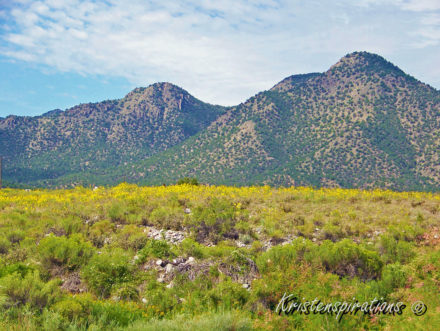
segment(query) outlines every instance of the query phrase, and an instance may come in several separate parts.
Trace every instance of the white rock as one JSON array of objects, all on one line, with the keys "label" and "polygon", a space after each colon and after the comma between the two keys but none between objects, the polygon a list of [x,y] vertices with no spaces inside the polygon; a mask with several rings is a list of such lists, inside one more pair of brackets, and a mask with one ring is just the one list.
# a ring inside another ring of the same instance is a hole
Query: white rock
[{"label": "white rock", "polygon": [[147,303],[147,299],[146,298],[142,298],[142,301],[145,305]]},{"label": "white rock", "polygon": [[159,259],[156,261],[156,265],[158,266],[162,266],[163,262],[161,259]]},{"label": "white rock", "polygon": [[191,212],[190,208],[187,208],[183,211],[187,214],[190,214]]},{"label": "white rock", "polygon": [[189,257],[187,261],[187,263],[191,264],[195,262],[195,258],[193,257]]},{"label": "white rock", "polygon": [[246,289],[250,288],[250,285],[245,283],[245,284],[242,285],[242,287]]},{"label": "white rock", "polygon": [[160,277],[156,280],[160,283],[163,283],[164,282],[164,278],[162,277]]},{"label": "white rock", "polygon": [[166,266],[166,273],[170,273],[174,270],[174,266],[170,263],[169,262]]}]

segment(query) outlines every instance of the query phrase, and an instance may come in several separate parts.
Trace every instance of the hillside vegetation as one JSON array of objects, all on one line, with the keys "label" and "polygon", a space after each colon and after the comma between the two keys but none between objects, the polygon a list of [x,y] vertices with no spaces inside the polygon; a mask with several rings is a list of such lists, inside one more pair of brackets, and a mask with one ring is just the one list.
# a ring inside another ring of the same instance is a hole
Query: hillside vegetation
[{"label": "hillside vegetation", "polygon": [[14,183],[29,183],[44,179],[51,180],[73,173],[108,168],[141,160],[175,145],[202,130],[225,111],[224,107],[209,105],[198,100],[179,87],[168,83],[158,83],[145,88],[137,88],[121,99],[79,105],[65,111],[51,111],[41,116],[31,117],[10,116],[0,120],[0,155],[4,157],[4,177]]},{"label": "hillside vegetation", "polygon": [[243,185],[306,186],[431,191],[440,191],[440,92],[408,75],[378,55],[362,52],[347,54],[326,72],[288,77],[269,90],[259,93],[238,106],[227,108],[205,104],[176,86],[166,83],[156,84],[135,90],[120,100],[78,106],[64,112],[54,112],[38,117],[10,117],[0,120],[0,155],[4,156],[5,180],[12,186],[56,187],[61,188],[73,185],[115,185],[124,181],[147,185],[175,183],[178,179],[186,176],[199,178],[202,182],[219,185]]},{"label": "hillside vegetation", "polygon": [[[440,328],[440,195],[427,193],[335,189],[244,187],[182,185],[151,187],[122,184],[112,188],[56,190],[28,190],[6,189],[0,191],[0,329],[9,330],[250,330],[323,330],[382,329],[416,330]],[[310,301],[317,298],[326,303],[357,300],[362,303],[377,298],[389,302],[402,302],[408,307],[400,314],[370,314],[344,315],[339,322],[335,315],[278,314],[275,309],[285,292]],[[410,309],[415,301],[423,301],[428,309],[424,315],[416,316]]]}]

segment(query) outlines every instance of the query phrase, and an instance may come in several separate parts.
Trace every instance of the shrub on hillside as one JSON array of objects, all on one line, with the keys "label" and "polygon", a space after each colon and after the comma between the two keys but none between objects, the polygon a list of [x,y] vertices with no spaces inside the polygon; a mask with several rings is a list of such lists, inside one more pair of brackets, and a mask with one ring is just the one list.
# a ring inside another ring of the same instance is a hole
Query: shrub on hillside
[{"label": "shrub on hillside", "polygon": [[70,270],[76,269],[85,264],[93,254],[93,246],[88,242],[84,241],[81,235],[74,235],[68,239],[64,236],[58,237],[50,235],[41,240],[38,246],[38,251],[40,260],[43,266],[48,269],[59,266],[65,267]]},{"label": "shrub on hillside", "polygon": [[336,274],[342,277],[346,276],[351,277],[357,276],[364,280],[379,278],[383,263],[376,252],[367,249],[355,243],[349,239],[345,239],[337,243],[333,243],[325,240],[316,252],[318,258],[326,270]]},{"label": "shrub on hillside", "polygon": [[119,247],[126,249],[131,249],[138,250],[143,248],[147,242],[148,238],[137,226],[133,225],[127,225],[117,234],[112,242],[112,246]]},{"label": "shrub on hillside", "polygon": [[181,185],[185,184],[198,186],[199,184],[197,178],[185,177],[186,178],[179,179],[177,183],[177,185]]},{"label": "shrub on hillside", "polygon": [[224,199],[215,198],[208,202],[208,206],[199,206],[195,208],[193,215],[193,220],[189,225],[195,233],[197,242],[203,242],[207,240],[216,243],[224,238],[237,239],[239,235],[237,231],[234,227],[236,221],[235,218],[235,208],[233,204]]},{"label": "shrub on hillside", "polygon": [[87,284],[89,289],[99,297],[106,298],[110,296],[111,292],[121,284],[130,282],[134,280],[136,268],[133,264],[131,258],[127,252],[119,248],[110,251],[106,251],[101,254],[94,255],[90,260],[87,266],[83,270],[82,275]]},{"label": "shrub on hillside", "polygon": [[175,255],[172,251],[170,245],[164,240],[157,240],[153,239],[147,241],[146,245],[138,252],[139,262],[144,262],[148,258],[159,258],[163,259],[170,258],[174,257]]},{"label": "shrub on hillside", "polygon": [[49,307],[59,299],[61,295],[58,285],[59,285],[59,280],[52,280],[48,282],[44,282],[37,271],[27,273],[24,277],[19,272],[15,272],[4,277],[0,278],[0,304],[5,308],[24,306],[26,305],[33,309],[41,310],[44,308]]}]

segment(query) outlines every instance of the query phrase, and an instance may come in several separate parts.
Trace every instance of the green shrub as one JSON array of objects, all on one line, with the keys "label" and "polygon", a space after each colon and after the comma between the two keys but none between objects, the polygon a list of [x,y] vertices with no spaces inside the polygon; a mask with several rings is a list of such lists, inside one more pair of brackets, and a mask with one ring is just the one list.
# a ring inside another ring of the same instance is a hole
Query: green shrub
[{"label": "green shrub", "polygon": [[193,185],[198,186],[199,184],[197,178],[185,177],[186,178],[179,179],[177,183],[177,185],[184,185],[182,184]]},{"label": "green shrub", "polygon": [[76,320],[77,323],[80,324],[86,319],[90,312],[88,305],[82,304],[81,301],[76,298],[72,297],[67,297],[62,300],[58,302],[53,306],[53,310],[58,313],[64,318],[70,321]]},{"label": "green shrub", "polygon": [[7,254],[11,246],[11,242],[5,238],[3,237],[1,237],[0,240],[0,254]]},{"label": "green shrub", "polygon": [[334,242],[338,241],[339,240],[345,236],[344,232],[341,226],[339,225],[334,225],[330,223],[327,223],[322,229],[321,238],[325,240],[330,240]]},{"label": "green shrub", "polygon": [[184,219],[184,215],[181,208],[166,206],[159,206],[153,210],[150,214],[148,218],[149,224],[156,226],[160,228],[180,230],[182,227]]},{"label": "green shrub", "polygon": [[69,215],[68,217],[63,218],[61,222],[62,228],[66,234],[68,236],[69,236],[76,233],[80,233],[82,229],[84,224],[82,219],[78,217],[74,217],[73,215]]},{"label": "green shrub", "polygon": [[53,310],[71,323],[72,329],[104,330],[103,329],[117,330],[128,325],[133,322],[142,318],[142,310],[132,303],[96,300],[89,294],[83,294],[72,297],[68,297],[54,305]]},{"label": "green shrub", "polygon": [[185,238],[181,243],[178,248],[179,252],[179,255],[184,255],[182,256],[188,257],[192,256],[199,259],[201,259],[206,256],[205,255],[204,251],[205,247],[197,242],[190,238]]},{"label": "green shrub", "polygon": [[7,234],[7,237],[10,242],[10,243],[15,244],[19,243],[21,241],[25,238],[25,234],[24,231],[20,230],[12,230],[11,232]]},{"label": "green shrub", "polygon": [[381,286],[381,295],[385,297],[386,296],[391,293],[397,288],[404,287],[406,283],[407,279],[407,274],[404,268],[401,264],[398,263],[386,265],[383,269],[380,282]]},{"label": "green shrub", "polygon": [[90,290],[100,297],[107,298],[111,293],[113,289],[117,288],[120,284],[134,281],[136,268],[131,261],[130,255],[125,251],[119,248],[117,248],[110,251],[105,251],[100,254],[94,255],[90,260],[87,266],[83,270],[82,275]]},{"label": "green shrub", "polygon": [[115,236],[112,242],[112,246],[119,247],[126,249],[131,249],[138,250],[143,248],[147,242],[148,238],[143,232],[140,228],[134,225],[127,225]]},{"label": "green shrub", "polygon": [[315,251],[316,247],[311,241],[302,238],[298,238],[288,245],[278,245],[273,247],[266,252],[258,256],[256,263],[258,268],[261,272],[265,272],[277,270],[281,270],[280,271],[288,269],[293,264],[300,262],[303,258],[307,251],[308,252]]},{"label": "green shrub", "polygon": [[189,224],[195,233],[198,242],[203,242],[206,240],[212,241],[216,243],[224,238],[238,239],[238,233],[234,226],[236,221],[235,218],[235,206],[225,199],[214,198],[209,202],[208,206],[199,206],[194,209],[193,216],[193,221]]},{"label": "green shrub", "polygon": [[388,228],[388,232],[393,236],[395,240],[400,241],[414,241],[417,237],[422,235],[424,231],[423,227],[417,226],[412,226],[404,224],[397,226],[391,226]]},{"label": "green shrub", "polygon": [[36,271],[27,273],[23,278],[19,272],[15,272],[4,277],[0,278],[0,304],[5,308],[27,305],[32,308],[41,310],[54,304],[60,297],[59,280],[52,280],[46,283],[41,279],[38,271]]},{"label": "green shrub", "polygon": [[164,259],[174,257],[175,255],[172,251],[170,245],[164,240],[155,240],[153,239],[148,241],[144,248],[139,251],[138,254],[139,258],[138,261],[143,263],[146,259],[151,257]]},{"label": "green shrub", "polygon": [[242,307],[248,300],[250,296],[248,291],[242,287],[242,285],[228,279],[221,282],[207,293],[212,305],[215,309],[220,308],[227,310]]},{"label": "green shrub", "polygon": [[57,237],[50,235],[41,240],[38,246],[39,257],[43,267],[49,269],[55,266],[63,266],[70,270],[76,269],[85,264],[93,254],[93,248],[91,244],[84,241],[81,235],[74,235],[68,239],[65,236]]},{"label": "green shrub", "polygon": [[328,241],[324,241],[314,254],[316,255],[326,269],[326,270],[336,274],[342,277],[346,276],[351,277],[357,276],[364,280],[378,278],[380,274],[383,264],[379,256],[376,252],[368,250],[348,239],[335,243]]},{"label": "green shrub", "polygon": [[114,300],[119,301],[119,300],[130,301],[138,301],[139,299],[139,292],[134,284],[124,283],[112,290],[111,296]]},{"label": "green shrub", "polygon": [[155,319],[147,322],[143,321],[138,321],[126,329],[129,331],[135,331],[139,330],[148,331],[178,331],[197,330],[236,331],[242,331],[253,330],[252,323],[250,319],[241,312],[232,311],[234,312],[229,312],[207,313],[200,316],[190,318],[185,315],[179,315],[170,320],[164,319],[163,320]]},{"label": "green shrub", "polygon": [[89,233],[89,237],[93,244],[98,247],[102,247],[105,243],[105,239],[112,235],[116,228],[114,224],[107,220],[103,220],[96,223],[92,226]]},{"label": "green shrub", "polygon": [[28,274],[28,272],[33,271],[35,267],[27,265],[23,263],[19,262],[20,263],[15,263],[10,265],[2,266],[0,268],[0,277],[1,277],[15,273],[19,273],[22,278]]},{"label": "green shrub", "polygon": [[108,215],[110,219],[112,222],[121,223],[125,223],[127,219],[128,212],[126,207],[124,203],[121,201],[114,201],[108,210]]},{"label": "green shrub", "polygon": [[392,263],[396,262],[405,263],[409,262],[415,255],[413,248],[413,244],[409,242],[396,240],[393,236],[389,235],[382,235],[379,241],[378,245],[378,249],[385,263]]}]

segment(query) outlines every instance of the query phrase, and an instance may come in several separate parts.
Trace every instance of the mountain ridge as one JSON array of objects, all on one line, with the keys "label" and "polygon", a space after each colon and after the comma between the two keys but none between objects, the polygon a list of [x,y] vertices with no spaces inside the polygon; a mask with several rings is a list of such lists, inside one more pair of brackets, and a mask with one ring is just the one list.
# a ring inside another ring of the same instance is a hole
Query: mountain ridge
[{"label": "mountain ridge", "polygon": [[[440,137],[440,92],[408,75],[379,55],[363,52],[354,52],[343,57],[325,72],[288,76],[267,91],[260,92],[237,106],[215,108],[214,116],[205,119],[201,125],[165,146],[153,145],[154,152],[141,154],[127,162],[69,172],[52,178],[42,178],[32,181],[37,185],[63,185],[71,183],[87,183],[113,184],[124,180],[146,184],[171,183],[184,176],[194,176],[207,183],[243,185],[254,184],[331,186],[370,188],[378,187],[397,189],[438,190],[440,185],[439,169]],[[166,109],[177,110],[187,103],[192,105],[184,115],[189,117],[194,109],[211,109],[203,103],[199,105],[190,94],[179,94],[182,89],[170,83],[157,83],[145,88],[137,88],[126,95],[123,108],[126,115],[136,120],[143,119],[160,133],[162,120],[167,117]],[[149,87],[147,100],[142,95]]]}]

